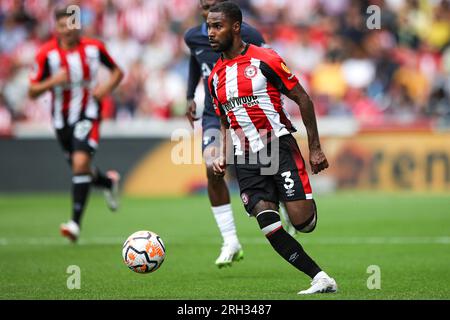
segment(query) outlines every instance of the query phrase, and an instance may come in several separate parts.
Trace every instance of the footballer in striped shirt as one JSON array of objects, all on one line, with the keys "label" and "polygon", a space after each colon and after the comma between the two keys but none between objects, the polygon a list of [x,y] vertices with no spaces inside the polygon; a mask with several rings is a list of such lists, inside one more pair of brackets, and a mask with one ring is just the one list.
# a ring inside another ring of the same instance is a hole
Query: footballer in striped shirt
[{"label": "footballer in striped shirt", "polygon": [[[57,138],[72,169],[72,219],[67,223],[63,223],[60,228],[61,234],[74,242],[79,238],[81,220],[91,185],[103,189],[109,208],[114,212],[118,206],[118,185],[120,177],[118,172],[113,170],[103,173],[97,168],[92,166],[92,158],[97,148],[99,141],[99,130],[101,119],[101,99],[111,93],[118,85],[123,77],[123,73],[111,57],[101,41],[81,36],[80,31],[71,25],[72,15],[66,7],[55,9],[56,30],[54,38],[42,45],[37,54],[34,69],[30,77],[29,96],[33,99],[50,90],[51,95],[52,119]],[[97,74],[101,65],[109,69],[110,73],[109,79],[102,83],[97,83]]]},{"label": "footballer in striped shirt", "polygon": [[[273,50],[245,43],[241,36],[242,13],[238,5],[227,1],[218,4],[210,9],[207,19],[208,36],[212,49],[222,53],[208,78],[208,84],[217,115],[221,118],[222,141],[221,154],[214,161],[213,165],[215,174],[224,176],[227,157],[226,129],[230,131],[234,148],[234,165],[243,203],[249,215],[255,217],[263,233],[277,253],[287,261],[312,279],[311,287],[298,293],[303,294],[337,292],[337,285],[334,279],[327,275],[305,251],[299,242],[283,229],[278,211],[280,202],[284,203],[291,222],[298,231],[306,233],[314,231],[317,221],[317,211],[304,161],[297,143],[292,133],[296,131],[287,113],[283,108],[282,93],[298,104],[308,136],[311,169],[314,175],[328,167],[328,162],[321,148],[313,103],[295,76],[289,69],[281,57]],[[268,163],[262,160],[267,154],[270,166],[277,161],[277,166],[268,173]]]}]

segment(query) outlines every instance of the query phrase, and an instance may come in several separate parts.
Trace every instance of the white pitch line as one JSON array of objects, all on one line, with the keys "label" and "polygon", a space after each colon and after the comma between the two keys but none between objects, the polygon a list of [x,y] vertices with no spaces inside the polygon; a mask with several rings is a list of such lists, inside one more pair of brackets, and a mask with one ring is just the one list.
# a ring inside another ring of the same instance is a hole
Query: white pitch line
[{"label": "white pitch line", "polygon": [[[404,237],[400,236],[380,237],[367,236],[367,237],[360,236],[356,237],[330,237],[310,238],[306,235],[298,235],[297,238],[301,244],[336,245],[402,245],[433,244],[450,245],[450,236],[428,237]],[[68,240],[58,237],[16,237],[14,238],[0,238],[0,246],[18,246],[22,245],[39,246],[68,246]],[[86,237],[79,240],[78,245],[122,245],[124,241],[124,237]],[[268,244],[267,240],[262,236],[260,237],[240,237],[242,244]],[[169,245],[177,245],[186,244],[187,241],[166,239],[165,243]],[[220,241],[216,240],[209,241],[205,239],[204,241],[193,241],[192,244],[220,244]]]}]

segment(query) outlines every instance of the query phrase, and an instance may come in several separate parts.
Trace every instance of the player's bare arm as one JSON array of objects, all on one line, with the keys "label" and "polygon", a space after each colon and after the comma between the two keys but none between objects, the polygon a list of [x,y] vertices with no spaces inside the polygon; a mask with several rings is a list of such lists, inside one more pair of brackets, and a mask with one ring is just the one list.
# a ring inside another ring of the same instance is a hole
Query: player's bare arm
[{"label": "player's bare arm", "polygon": [[288,97],[298,104],[302,117],[303,122],[306,128],[310,153],[310,162],[312,173],[316,174],[323,170],[325,170],[329,165],[325,155],[321,148],[314,107],[313,103],[308,94],[300,84],[297,84],[294,88],[287,93]]},{"label": "player's bare arm", "polygon": [[[188,88],[188,96],[186,106],[186,112],[185,114],[192,128],[194,128],[194,122],[200,119],[196,116],[196,112],[197,108],[196,103],[194,100],[195,92],[195,88],[198,84],[201,78],[201,71],[200,73],[201,67],[195,59],[193,55],[191,55],[189,66],[189,74],[188,79],[189,77]],[[191,85],[195,83],[195,87]]]},{"label": "player's bare arm", "polygon": [[67,71],[65,70],[60,70],[59,72],[49,78],[39,82],[33,83],[31,83],[29,87],[28,94],[30,98],[34,99],[38,97],[48,90],[49,90],[56,86],[65,84],[68,82],[68,78]]},{"label": "player's bare arm", "polygon": [[195,102],[194,99],[189,99],[187,100],[186,111],[186,116],[192,128],[194,127],[194,121],[200,120],[199,119],[199,117],[196,117],[196,107],[197,107]]},{"label": "player's bare arm", "polygon": [[213,162],[213,169],[215,174],[219,176],[223,176],[225,174],[226,168],[226,144],[227,146],[226,140],[227,128],[228,130],[229,126],[226,116],[221,116],[221,146],[219,155]]},{"label": "player's bare arm", "polygon": [[121,69],[117,66],[116,66],[111,70],[111,74],[108,80],[103,84],[96,87],[93,92],[93,96],[98,100],[100,100],[105,96],[111,93],[119,84],[123,78],[123,73]]}]

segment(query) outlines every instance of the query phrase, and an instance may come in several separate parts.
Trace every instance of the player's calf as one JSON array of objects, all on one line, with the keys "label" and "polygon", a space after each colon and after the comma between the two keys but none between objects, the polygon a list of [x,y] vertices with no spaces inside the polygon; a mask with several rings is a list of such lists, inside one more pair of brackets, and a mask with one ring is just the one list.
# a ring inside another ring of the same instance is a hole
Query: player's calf
[{"label": "player's calf", "polygon": [[223,176],[215,176],[213,170],[211,162],[206,161],[207,165],[208,189],[208,195],[211,205],[211,209],[223,239],[223,245],[219,256],[214,263],[220,268],[224,266],[231,266],[233,262],[241,260],[243,257],[243,250],[238,238],[231,205],[230,202],[229,192]]},{"label": "player's calf", "polygon": [[208,196],[210,200],[212,207],[216,207],[221,206],[226,204],[230,204],[230,200],[229,191],[223,176],[219,176],[215,175],[211,163],[211,166],[207,163],[206,167],[207,171],[207,181],[208,185],[207,186]]},{"label": "player's calf", "polygon": [[92,182],[94,186],[99,188],[106,189],[112,189],[113,185],[113,180],[107,175],[109,174],[105,174],[98,168],[96,167],[91,170],[92,178],[93,178]]},{"label": "player's calf", "polygon": [[295,229],[302,233],[311,233],[315,228],[317,224],[317,214],[315,211],[313,214],[308,220],[303,223],[298,225],[294,225]]},{"label": "player's calf", "polygon": [[[272,209],[273,206],[269,206],[264,210],[260,211],[257,213],[253,212],[263,233],[277,253],[292,265],[312,278],[318,274],[321,270],[319,266],[311,259],[303,249],[299,242],[298,242],[282,228],[280,217],[277,211]],[[257,205],[255,208],[262,207]],[[264,203],[264,201],[260,201],[260,203]]]},{"label": "player's calf", "polygon": [[298,232],[297,231],[295,227],[292,223],[286,209],[285,208],[283,203],[282,205],[280,205],[279,211],[283,227],[291,236],[296,236],[294,235]]},{"label": "player's calf", "polygon": [[105,186],[104,190],[104,194],[106,202],[110,210],[113,212],[117,211],[119,207],[119,185],[121,177],[119,173],[118,172],[114,170],[109,170],[106,174],[105,178],[109,180],[110,182],[110,186]]},{"label": "player's calf", "polygon": [[224,176],[218,175],[217,176],[214,172],[212,161],[209,163],[210,162],[206,162],[206,173],[208,181],[209,184],[214,185],[224,183]]},{"label": "player's calf", "polygon": [[317,222],[317,209],[316,204],[314,200],[312,200],[313,207],[312,210],[313,211],[309,218],[304,222],[293,226],[300,232],[304,233],[308,233],[312,232],[316,228]]},{"label": "player's calf", "polygon": [[256,214],[256,217],[261,229],[268,240],[277,253],[292,265],[312,278],[311,287],[305,290],[299,292],[299,294],[332,293],[337,291],[337,285],[334,279],[328,276],[312,259],[303,249],[300,244],[282,228],[280,218],[277,211],[270,209],[271,205],[266,209]]},{"label": "player's calf", "polygon": [[286,202],[286,207],[288,211],[289,216],[294,227],[298,232],[307,233],[313,232],[317,224],[317,208],[314,200],[313,199],[309,200],[303,200],[288,202]]}]

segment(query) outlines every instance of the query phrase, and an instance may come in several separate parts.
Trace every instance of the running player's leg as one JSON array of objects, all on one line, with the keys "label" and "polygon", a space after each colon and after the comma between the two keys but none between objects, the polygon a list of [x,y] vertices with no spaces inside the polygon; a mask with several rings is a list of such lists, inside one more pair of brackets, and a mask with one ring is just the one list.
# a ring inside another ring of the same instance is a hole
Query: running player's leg
[{"label": "running player's leg", "polygon": [[80,226],[82,218],[87,202],[92,181],[91,163],[98,144],[98,140],[92,138],[98,136],[98,121],[85,119],[78,122],[73,126],[72,141],[72,148],[73,150],[71,159],[73,179],[72,184],[73,212],[72,220]]},{"label": "running player's leg", "polygon": [[[98,188],[103,189],[106,202],[111,211],[117,211],[119,204],[119,190],[120,174],[114,170],[110,170],[104,173],[97,167],[91,167],[92,185]],[[87,151],[93,156],[98,146],[100,136],[99,132],[100,126],[100,120],[91,120],[92,127],[87,136],[76,143],[79,149]],[[83,121],[89,121],[88,119]]]},{"label": "running player's leg", "polygon": [[61,231],[62,235],[68,237],[71,241],[76,241],[79,236],[82,219],[84,213],[93,179],[92,166],[92,159],[98,144],[98,121],[85,119],[80,121],[70,128],[65,131],[65,140],[69,141],[68,146],[70,157],[70,163],[72,171],[72,219],[67,223],[61,225]]},{"label": "running player's leg", "polygon": [[91,170],[91,154],[83,150],[77,150],[72,153],[72,200],[73,206],[72,219],[79,227],[81,224],[82,217],[86,205],[92,181]]},{"label": "running player's leg", "polygon": [[[308,233],[313,231],[317,223],[317,211],[314,199],[305,200],[287,201],[285,203],[288,213],[293,224],[298,231],[304,233]],[[337,292],[337,285],[334,279],[330,277],[326,272],[321,271],[312,277],[311,287],[305,290],[300,291],[299,294],[309,294],[318,293]]]},{"label": "running player's leg", "polygon": [[221,252],[215,263],[219,267],[231,265],[233,261],[238,261],[243,258],[243,252],[238,238],[231,205],[229,191],[223,176],[218,176],[214,174],[212,165],[213,161],[219,154],[219,141],[220,131],[217,126],[219,125],[217,119],[209,119],[204,114],[203,122],[204,126],[203,135],[203,156],[206,164],[207,184],[207,189],[212,211],[222,236],[223,242]]},{"label": "running player's leg", "polygon": [[297,231],[304,233],[308,233],[313,232],[317,224],[317,208],[314,199],[305,200],[289,201],[285,202],[285,207],[290,220]]},{"label": "running player's leg", "polygon": [[[81,219],[80,218],[78,212],[76,213],[74,202],[74,180],[79,181],[72,175],[72,186],[71,190],[72,198],[72,220],[70,220],[66,223],[61,224],[60,229],[62,235],[68,238],[72,241],[76,241],[79,235],[80,231],[79,223]],[[73,128],[68,126],[57,130],[56,133],[58,141],[64,153],[64,156],[69,164],[73,173],[72,166],[73,161],[72,159],[74,150],[73,149],[72,137],[73,133]],[[79,220],[77,222],[73,220]]]},{"label": "running player's leg", "polygon": [[249,215],[255,217],[264,235],[277,253],[293,266],[312,277],[313,277],[322,270],[317,265],[304,251],[302,247],[282,226],[279,211],[279,202],[278,189],[276,185],[276,181],[274,175],[265,175],[261,174],[261,170],[262,166],[258,164],[253,165],[249,164],[239,164],[235,158],[236,175],[238,180],[242,200],[246,210]]},{"label": "running player's leg", "polygon": [[[287,211],[291,222],[298,231],[306,233],[314,231],[317,221],[317,211],[315,202],[312,198],[312,192],[304,161],[294,137],[290,135],[279,138],[279,154],[280,162],[279,171],[275,176],[279,199],[284,202]],[[304,294],[324,292],[335,292],[337,288],[336,282],[317,266],[313,273],[308,274],[313,280],[310,288],[299,292],[300,294]]]},{"label": "running player's leg", "polygon": [[274,203],[269,201],[261,200],[253,207],[250,214],[256,218],[263,233],[277,253],[292,265],[312,278],[322,271],[318,265],[311,259],[303,249],[299,242],[285,231],[281,225],[281,221],[278,211],[278,206]]},{"label": "running player's leg", "polygon": [[282,226],[280,216],[278,212],[279,204],[278,190],[274,176],[265,175],[261,175],[260,167],[256,166],[235,164],[236,173],[239,184],[242,199],[246,210],[251,216],[255,217],[263,233],[276,252],[292,265],[312,278],[321,271],[320,267],[306,254],[302,247]]},{"label": "running player's leg", "polygon": [[66,223],[61,224],[60,228],[61,234],[69,239],[73,242],[77,240],[80,234],[80,226],[89,193],[92,180],[90,170],[91,155],[84,151],[77,150],[72,152],[70,161],[72,170],[72,188],[71,192],[72,196],[72,218]]},{"label": "running player's leg", "polygon": [[[114,179],[110,178],[111,174],[115,175],[116,171],[110,171],[106,172],[106,174],[101,171],[98,167],[94,166],[93,166],[90,171],[91,171],[92,181],[92,185],[95,187],[105,189],[112,189],[113,185],[113,180]],[[64,155],[71,169],[72,169],[72,153],[67,151],[67,148],[63,147],[64,151]],[[64,145],[63,141],[61,144]]]},{"label": "running player's leg", "polygon": [[283,227],[291,236],[295,236],[295,235],[297,232],[297,230],[292,223],[289,216],[284,203],[280,203],[279,213],[280,213],[282,223]]},{"label": "running player's leg", "polygon": [[105,189],[110,189],[112,186],[112,182],[111,178],[108,177],[108,173],[105,173],[100,170],[101,169],[96,166],[94,166],[91,170],[92,179],[92,183],[94,187]]},{"label": "running player's leg", "polygon": [[312,189],[309,181],[309,177],[305,167],[305,163],[297,143],[292,135],[284,136],[279,139],[280,159],[279,171],[275,178],[281,200],[284,204],[290,221],[297,231],[306,233],[314,231],[317,222],[317,210],[315,202],[312,195]]},{"label": "running player's leg", "polygon": [[[101,171],[98,167],[91,168],[92,182],[93,186],[104,189],[109,190],[113,188],[114,180],[111,176],[111,172],[113,172],[113,175],[118,175],[118,173],[114,171],[110,171],[106,172],[106,174]],[[100,136],[99,132],[100,126],[100,120],[92,120],[92,128],[88,136],[83,142],[84,148],[92,151],[92,155],[97,148],[99,142]]]}]

